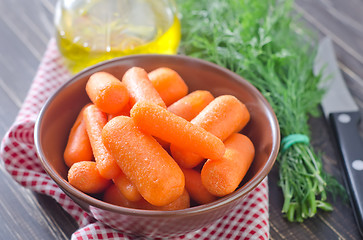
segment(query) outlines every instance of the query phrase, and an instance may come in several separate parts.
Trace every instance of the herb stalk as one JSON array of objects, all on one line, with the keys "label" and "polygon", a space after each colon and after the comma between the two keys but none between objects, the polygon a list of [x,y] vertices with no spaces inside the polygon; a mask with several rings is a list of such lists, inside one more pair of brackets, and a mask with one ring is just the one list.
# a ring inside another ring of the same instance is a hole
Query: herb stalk
[{"label": "herb stalk", "polygon": [[[263,0],[259,1],[251,0],[179,0],[179,9],[181,13],[182,32],[181,51],[187,55],[203,59],[227,68],[249,80],[266,98],[274,110],[279,122],[282,138],[294,134],[301,134],[311,137],[308,121],[309,117],[318,115],[319,111],[317,107],[321,100],[324,91],[318,87],[321,77],[313,75],[313,66],[316,50],[312,44],[317,40],[305,28],[301,27],[292,10],[293,1],[287,0]],[[334,190],[343,188],[323,171],[321,158],[315,153],[310,143],[296,143],[284,151],[279,153],[277,161],[279,168],[279,181],[284,197],[282,211],[288,220],[300,222],[315,215],[318,209],[331,211],[332,207],[326,200],[328,186],[331,182]]]}]

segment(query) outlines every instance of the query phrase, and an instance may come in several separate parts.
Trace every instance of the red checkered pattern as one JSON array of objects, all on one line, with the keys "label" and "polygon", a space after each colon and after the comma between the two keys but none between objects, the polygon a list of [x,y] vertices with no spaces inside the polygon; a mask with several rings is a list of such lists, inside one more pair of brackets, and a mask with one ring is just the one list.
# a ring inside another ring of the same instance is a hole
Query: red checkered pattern
[{"label": "red checkered pattern", "polygon": [[[48,195],[54,198],[78,223],[80,228],[72,235],[72,240],[101,239],[110,239],[114,238],[123,239],[134,239],[133,237],[113,230],[109,227],[97,221],[70,199],[55,183],[44,171],[37,156],[35,149],[33,136],[34,132],[34,125],[38,114],[45,101],[57,88],[69,79],[70,74],[63,64],[62,59],[57,49],[54,39],[52,39],[49,44],[29,92],[17,117],[2,141],[0,154],[6,169],[19,184],[36,192]],[[268,206],[268,193],[267,178],[247,196],[243,202],[227,215],[213,224],[207,227],[176,238],[177,239],[269,239]]]}]

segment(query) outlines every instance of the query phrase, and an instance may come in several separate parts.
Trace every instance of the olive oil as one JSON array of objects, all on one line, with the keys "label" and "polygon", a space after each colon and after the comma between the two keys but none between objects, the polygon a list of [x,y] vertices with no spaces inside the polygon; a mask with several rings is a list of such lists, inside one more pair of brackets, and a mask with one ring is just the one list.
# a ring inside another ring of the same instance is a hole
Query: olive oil
[{"label": "olive oil", "polygon": [[65,63],[72,73],[76,73],[87,67],[102,61],[131,54],[176,54],[177,52],[180,40],[180,22],[175,13],[170,8],[166,10],[166,1],[138,0],[125,1],[109,0],[94,0],[89,4],[81,7],[77,6],[58,6],[55,19],[56,27],[56,38],[59,50],[65,59]]}]

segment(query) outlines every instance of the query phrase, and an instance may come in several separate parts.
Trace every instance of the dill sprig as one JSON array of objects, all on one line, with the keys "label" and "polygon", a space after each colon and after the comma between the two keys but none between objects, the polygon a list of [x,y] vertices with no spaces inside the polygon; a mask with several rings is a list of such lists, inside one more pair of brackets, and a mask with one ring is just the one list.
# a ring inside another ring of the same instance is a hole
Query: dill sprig
[{"label": "dill sprig", "polygon": [[[282,137],[297,134],[311,135],[308,122],[310,116],[319,114],[318,106],[325,91],[318,87],[321,77],[313,75],[313,64],[316,53],[316,49],[313,44],[317,39],[300,24],[292,9],[293,1],[271,0],[263,0],[259,1],[251,0],[179,0],[179,9],[181,13],[182,33],[181,50],[184,54],[213,62],[229,69],[249,80],[266,98],[274,110],[279,122]],[[280,152],[277,161],[279,165],[279,185],[283,191],[284,201],[282,211],[289,221],[302,221],[316,214],[318,208],[325,210],[332,210],[331,204],[327,202],[327,196],[328,182],[336,189],[342,189],[338,182],[323,171],[321,158],[314,151],[310,143],[298,143],[293,145],[284,152]]]}]

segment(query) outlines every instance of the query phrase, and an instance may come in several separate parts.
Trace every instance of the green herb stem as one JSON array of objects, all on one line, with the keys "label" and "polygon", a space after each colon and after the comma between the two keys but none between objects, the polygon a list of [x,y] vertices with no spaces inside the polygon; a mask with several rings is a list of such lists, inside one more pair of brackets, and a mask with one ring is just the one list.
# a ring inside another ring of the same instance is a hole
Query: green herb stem
[{"label": "green herb stem", "polygon": [[[300,25],[292,10],[293,0],[263,0],[259,1],[251,0],[178,0],[181,13],[182,33],[181,52],[188,55],[216,63],[235,72],[251,82],[266,98],[274,110],[279,122],[282,137],[292,134],[303,134],[310,137],[310,132],[308,120],[311,115],[315,116],[320,113],[317,107],[324,92],[318,87],[321,77],[313,75],[313,66],[316,50],[312,43],[317,41],[310,32]],[[284,197],[284,202],[282,210],[288,220],[300,222],[307,218],[312,217],[317,213],[317,209],[328,210],[332,209],[330,204],[326,202],[326,193],[328,184],[341,193],[342,187],[338,182],[323,171],[321,159],[310,144],[298,143],[293,145],[284,152],[280,152],[277,160],[279,168],[279,181]]]}]

